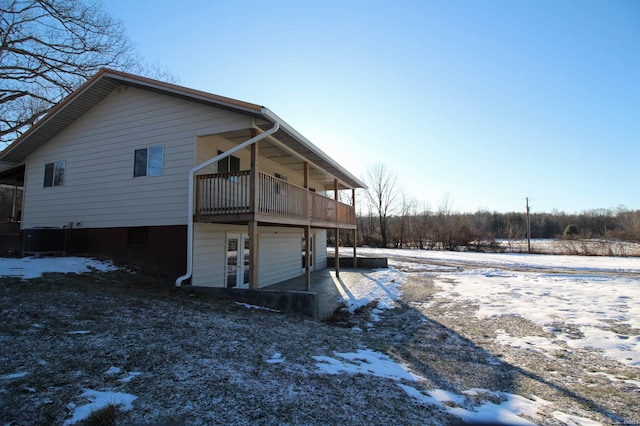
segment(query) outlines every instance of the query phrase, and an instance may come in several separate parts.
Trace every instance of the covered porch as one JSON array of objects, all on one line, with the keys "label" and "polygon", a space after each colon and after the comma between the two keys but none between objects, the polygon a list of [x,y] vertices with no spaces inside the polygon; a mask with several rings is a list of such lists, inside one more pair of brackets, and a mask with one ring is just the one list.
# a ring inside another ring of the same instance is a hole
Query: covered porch
[{"label": "covered porch", "polygon": [[[312,229],[331,229],[338,240],[341,232],[353,232],[354,242],[356,229],[355,192],[362,184],[328,157],[319,154],[318,150],[287,127],[277,124],[256,124],[255,128],[197,137],[197,145],[201,163],[192,170],[192,207],[190,217],[194,224],[221,224],[233,226],[246,225],[246,256],[249,291],[260,289],[259,230],[274,226],[300,228],[307,246],[302,249],[303,269],[304,291],[310,291],[312,286],[309,243]],[[214,153],[218,154],[207,160],[203,160]],[[335,273],[339,275],[339,264]],[[179,286],[182,277],[176,281]]]},{"label": "covered porch", "polygon": [[[355,206],[341,202],[316,192],[262,172],[257,172],[256,183],[252,182],[252,174],[250,170],[234,172],[196,175],[196,196],[194,218],[195,222],[226,223],[244,223],[253,220],[263,223],[295,225],[328,228],[356,229]],[[356,197],[352,193],[351,200]]]}]

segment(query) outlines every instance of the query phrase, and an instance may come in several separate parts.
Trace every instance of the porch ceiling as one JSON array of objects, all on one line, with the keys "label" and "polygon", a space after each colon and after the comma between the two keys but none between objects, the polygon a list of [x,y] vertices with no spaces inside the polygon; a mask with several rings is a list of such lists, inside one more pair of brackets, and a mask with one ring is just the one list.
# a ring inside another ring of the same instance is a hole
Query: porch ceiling
[{"label": "porch ceiling", "polygon": [[[338,188],[341,190],[361,187],[359,183],[353,181],[350,177],[345,175],[337,168],[311,150],[299,144],[289,135],[284,131],[280,130],[272,136],[259,142],[259,155],[301,174],[304,173],[304,167],[305,159],[309,164],[309,174],[310,180],[321,182],[324,187],[315,189],[326,191],[334,190],[334,178],[338,178]],[[222,136],[237,144],[245,141],[251,137],[251,129],[223,133]],[[273,125],[269,123],[268,125],[258,126],[264,129],[269,129]]]}]

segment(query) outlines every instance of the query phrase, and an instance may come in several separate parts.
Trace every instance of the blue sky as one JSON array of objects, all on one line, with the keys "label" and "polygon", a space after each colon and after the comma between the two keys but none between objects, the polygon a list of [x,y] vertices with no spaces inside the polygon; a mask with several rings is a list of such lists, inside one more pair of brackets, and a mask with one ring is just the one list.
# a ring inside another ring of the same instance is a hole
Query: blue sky
[{"label": "blue sky", "polygon": [[421,1],[335,0],[228,1],[104,0],[105,10],[122,21],[144,60],[168,68],[184,86],[265,105],[357,176],[363,177],[373,163],[383,163],[397,178],[407,196],[435,210],[447,201],[456,211],[522,211],[529,196],[532,212],[573,211],[622,205],[640,210],[640,2],[616,0]]}]

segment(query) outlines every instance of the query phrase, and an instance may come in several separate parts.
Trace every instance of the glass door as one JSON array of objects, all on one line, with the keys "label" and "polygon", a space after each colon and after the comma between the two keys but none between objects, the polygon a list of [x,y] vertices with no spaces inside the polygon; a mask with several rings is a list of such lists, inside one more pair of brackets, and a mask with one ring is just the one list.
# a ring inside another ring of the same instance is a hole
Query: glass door
[{"label": "glass door", "polygon": [[250,247],[248,235],[244,234],[227,234],[227,241],[226,264],[227,271],[226,282],[227,287],[245,288],[249,288],[249,280],[250,274],[249,270],[250,252]]},{"label": "glass door", "polygon": [[[315,241],[314,234],[310,233],[309,238],[310,238],[309,245],[310,269],[314,271],[314,239]],[[306,268],[306,242],[304,234],[303,234],[301,242],[302,266],[303,272]]]}]

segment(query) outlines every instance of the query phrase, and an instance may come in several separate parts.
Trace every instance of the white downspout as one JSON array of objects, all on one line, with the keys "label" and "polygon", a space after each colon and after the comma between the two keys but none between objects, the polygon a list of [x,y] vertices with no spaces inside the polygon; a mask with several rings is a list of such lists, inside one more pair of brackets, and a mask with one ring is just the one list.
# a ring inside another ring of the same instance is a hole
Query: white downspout
[{"label": "white downspout", "polygon": [[188,202],[188,220],[187,224],[188,228],[187,243],[187,270],[185,274],[176,279],[176,287],[180,287],[182,283],[191,277],[193,269],[193,243],[194,225],[193,221],[194,207],[194,184],[196,172],[220,160],[265,138],[278,131],[280,125],[277,120],[271,129],[257,135],[223,153],[218,155],[191,169],[189,173]]}]

